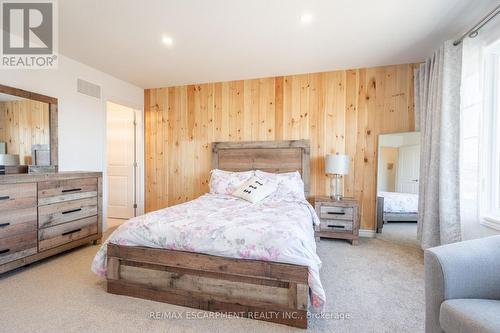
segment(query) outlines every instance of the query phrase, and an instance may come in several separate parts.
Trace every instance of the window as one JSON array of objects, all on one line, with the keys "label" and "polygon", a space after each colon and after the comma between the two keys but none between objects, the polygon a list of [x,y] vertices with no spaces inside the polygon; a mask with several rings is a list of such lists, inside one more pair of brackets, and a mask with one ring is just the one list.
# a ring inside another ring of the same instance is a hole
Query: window
[{"label": "window", "polygon": [[481,156],[481,203],[480,211],[482,223],[496,229],[500,229],[500,47],[496,47],[487,52],[485,71],[485,99],[483,117],[481,124],[482,139],[480,144]]}]

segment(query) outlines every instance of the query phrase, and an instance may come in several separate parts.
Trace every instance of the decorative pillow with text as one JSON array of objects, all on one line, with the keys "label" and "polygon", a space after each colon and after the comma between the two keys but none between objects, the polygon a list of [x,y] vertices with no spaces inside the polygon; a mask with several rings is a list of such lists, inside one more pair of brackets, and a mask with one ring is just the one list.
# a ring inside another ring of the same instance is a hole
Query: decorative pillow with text
[{"label": "decorative pillow with text", "polygon": [[265,180],[255,176],[254,176],[248,180],[237,189],[233,192],[233,196],[235,196],[253,203],[256,203],[264,199],[274,192],[275,192],[277,188],[277,184],[273,181]]}]

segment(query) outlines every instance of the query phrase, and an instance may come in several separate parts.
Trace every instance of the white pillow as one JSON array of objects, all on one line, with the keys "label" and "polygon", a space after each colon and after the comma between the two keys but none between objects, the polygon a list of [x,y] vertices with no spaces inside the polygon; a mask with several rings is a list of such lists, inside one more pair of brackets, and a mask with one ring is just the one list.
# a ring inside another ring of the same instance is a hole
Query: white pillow
[{"label": "white pillow", "polygon": [[238,172],[222,171],[224,170],[215,169],[211,171],[211,176],[209,185],[210,193],[213,194],[228,194],[230,195],[246,181],[254,175],[254,171]]},{"label": "white pillow", "polygon": [[267,197],[271,194],[276,191],[277,187],[277,183],[267,180],[265,180],[255,176],[253,176],[236,190],[233,192],[233,196],[255,203],[260,201]]},{"label": "white pillow", "polygon": [[303,181],[299,172],[295,171],[296,172],[280,173],[278,174],[274,173],[270,173],[258,170],[256,170],[255,175],[256,176],[263,179],[272,181],[277,183],[277,188],[276,193],[273,195],[282,199],[294,199],[305,200],[304,185]]}]

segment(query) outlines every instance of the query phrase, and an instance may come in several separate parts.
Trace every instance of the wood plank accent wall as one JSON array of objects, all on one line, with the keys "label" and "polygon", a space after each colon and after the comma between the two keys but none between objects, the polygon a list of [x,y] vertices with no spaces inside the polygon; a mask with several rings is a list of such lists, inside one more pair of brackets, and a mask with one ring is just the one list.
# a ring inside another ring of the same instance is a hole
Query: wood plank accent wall
[{"label": "wood plank accent wall", "polygon": [[50,104],[32,100],[23,100],[19,101],[0,102],[0,141],[6,142],[7,152],[11,154],[19,154],[21,164],[27,165],[31,164],[31,146],[35,144],[50,144],[49,106]]},{"label": "wood plank accent wall", "polygon": [[211,143],[215,141],[240,141],[309,139],[311,143],[311,196],[329,194],[329,180],[324,171],[324,156],[328,153],[345,153],[351,156],[351,173],[345,179],[345,195],[359,199],[361,208],[361,229],[375,229],[377,157],[378,134],[413,131],[415,126],[413,98],[413,64],[267,78],[191,85],[145,90],[145,138],[146,212],[191,200],[208,191],[209,173],[211,166]]}]

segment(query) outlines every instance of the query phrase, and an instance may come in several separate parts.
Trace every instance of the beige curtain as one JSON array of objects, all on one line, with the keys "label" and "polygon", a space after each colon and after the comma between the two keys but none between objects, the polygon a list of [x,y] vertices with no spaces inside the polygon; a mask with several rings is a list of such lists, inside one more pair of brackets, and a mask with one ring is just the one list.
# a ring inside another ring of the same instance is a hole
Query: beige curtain
[{"label": "beige curtain", "polygon": [[415,108],[421,134],[421,164],[420,169],[418,237],[424,249],[461,240],[459,181],[460,103],[461,61],[462,46],[453,46],[452,41],[448,41],[440,48],[415,71]]}]

